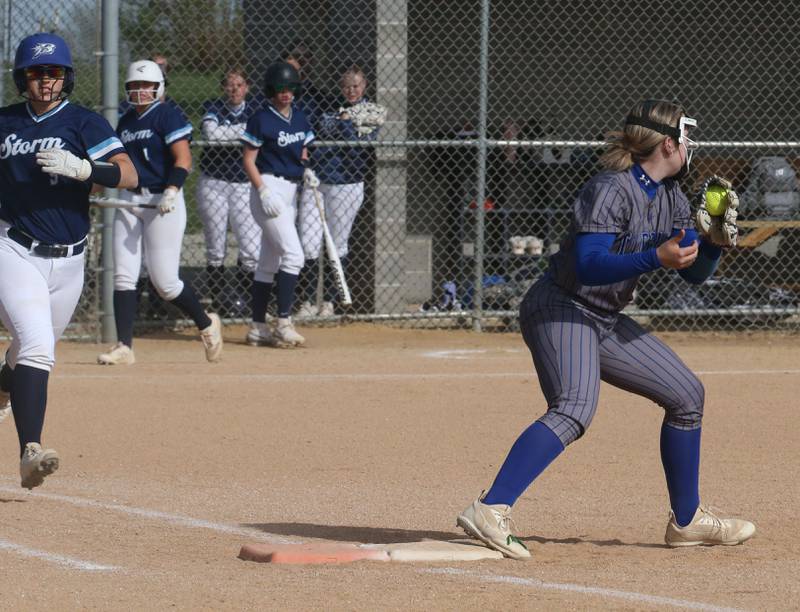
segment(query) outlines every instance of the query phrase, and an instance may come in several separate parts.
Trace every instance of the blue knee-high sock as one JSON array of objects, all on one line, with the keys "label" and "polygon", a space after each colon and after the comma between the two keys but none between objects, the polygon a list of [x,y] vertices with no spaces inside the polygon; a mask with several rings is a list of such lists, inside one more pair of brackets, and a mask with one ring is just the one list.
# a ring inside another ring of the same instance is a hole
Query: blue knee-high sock
[{"label": "blue knee-high sock", "polygon": [[173,304],[193,320],[198,329],[203,330],[211,325],[211,321],[193,290],[188,284],[184,284],[183,289],[179,295],[170,301]]},{"label": "blue knee-high sock", "polygon": [[27,443],[32,442],[40,443],[46,409],[49,372],[46,370],[18,364],[14,370],[13,381],[11,392],[12,409],[19,440],[21,457]]},{"label": "blue knee-high sock", "polygon": [[277,297],[277,313],[279,318],[287,318],[291,316],[294,299],[295,290],[298,279],[298,275],[279,270],[275,277]]},{"label": "blue knee-high sock", "polygon": [[113,302],[115,317],[115,322],[118,341],[132,348],[133,330],[138,298],[136,290],[115,290],[113,294]]},{"label": "blue knee-high sock", "polygon": [[678,525],[685,526],[692,520],[699,504],[699,473],[701,429],[687,430],[676,429],[665,423],[661,427],[660,445],[662,462],[666,478],[671,507],[674,513]]},{"label": "blue knee-high sock", "polygon": [[518,498],[557,456],[564,450],[564,446],[556,434],[545,425],[537,421],[530,426],[521,434],[512,447],[492,486],[483,499],[483,503],[492,505],[497,504],[513,505]]},{"label": "blue knee-high sock", "polygon": [[251,302],[252,318],[254,322],[264,323],[266,320],[266,312],[272,297],[273,287],[273,283],[254,280],[251,286]]}]

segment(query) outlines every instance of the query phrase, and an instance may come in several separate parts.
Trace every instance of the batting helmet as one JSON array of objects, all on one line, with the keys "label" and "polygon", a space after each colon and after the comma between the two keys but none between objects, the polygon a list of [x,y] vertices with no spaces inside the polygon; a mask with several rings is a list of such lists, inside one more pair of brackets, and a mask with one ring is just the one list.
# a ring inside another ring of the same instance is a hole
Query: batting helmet
[{"label": "batting helmet", "polygon": [[[153,61],[149,60],[139,60],[130,64],[127,74],[125,85],[128,100],[131,104],[138,105],[149,105],[160,99],[164,95],[165,89],[165,77],[159,65]],[[129,89],[128,84],[134,82],[146,82],[158,84],[154,93],[153,88],[137,89]],[[153,99],[142,102],[142,92],[153,93]]]},{"label": "batting helmet", "polygon": [[300,91],[301,81],[300,77],[296,69],[288,63],[282,61],[271,64],[266,70],[264,80],[264,90],[265,94],[269,99],[287,87],[294,95],[298,95]]},{"label": "batting helmet", "polygon": [[27,89],[27,80],[25,74],[26,69],[35,66],[61,66],[66,69],[61,92],[55,99],[62,99],[67,97],[72,91],[74,87],[74,72],[72,64],[71,53],[69,47],[64,39],[57,35],[49,33],[37,33],[24,38],[17,47],[13,73],[13,79],[20,95],[24,95]]}]

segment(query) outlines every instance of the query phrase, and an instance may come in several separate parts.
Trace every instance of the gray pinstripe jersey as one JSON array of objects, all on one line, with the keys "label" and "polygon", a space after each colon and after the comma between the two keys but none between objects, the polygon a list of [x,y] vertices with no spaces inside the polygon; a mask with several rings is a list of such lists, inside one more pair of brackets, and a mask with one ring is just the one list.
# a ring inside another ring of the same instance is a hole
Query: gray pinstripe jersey
[{"label": "gray pinstripe jersey", "polygon": [[621,311],[631,300],[639,277],[604,286],[584,286],[577,280],[575,242],[578,233],[596,233],[617,234],[610,252],[616,254],[624,254],[644,251],[657,246],[669,238],[673,229],[692,228],[690,203],[675,181],[667,179],[659,186],[655,198],[651,201],[630,171],[600,173],[588,181],[581,190],[574,204],[572,221],[568,234],[561,243],[559,252],[551,256],[549,272],[558,286],[587,304],[605,311]]}]

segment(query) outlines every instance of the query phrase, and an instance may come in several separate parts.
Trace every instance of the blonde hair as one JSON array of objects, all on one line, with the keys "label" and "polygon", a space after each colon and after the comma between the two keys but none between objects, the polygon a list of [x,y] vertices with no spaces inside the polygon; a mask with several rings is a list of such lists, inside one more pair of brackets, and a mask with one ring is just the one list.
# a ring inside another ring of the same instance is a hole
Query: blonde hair
[{"label": "blonde hair", "polygon": [[645,100],[636,104],[629,113],[623,130],[612,131],[606,134],[606,140],[609,144],[608,149],[600,156],[600,163],[606,169],[616,171],[624,171],[628,169],[635,163],[639,163],[649,157],[664,140],[669,137],[653,129],[632,123],[631,119],[641,119],[648,120],[654,123],[677,128],[680,118],[686,113],[682,107],[672,102],[661,100]]}]

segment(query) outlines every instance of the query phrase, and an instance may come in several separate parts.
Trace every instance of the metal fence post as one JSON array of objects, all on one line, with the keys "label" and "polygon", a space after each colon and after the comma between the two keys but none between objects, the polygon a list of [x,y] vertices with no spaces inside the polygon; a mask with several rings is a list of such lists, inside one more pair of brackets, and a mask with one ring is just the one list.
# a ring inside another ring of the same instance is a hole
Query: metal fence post
[{"label": "metal fence post", "polygon": [[[112,126],[116,126],[118,117],[119,17],[119,0],[103,0],[102,7],[102,96],[103,114]],[[117,341],[114,318],[113,299],[113,262],[112,233],[114,209],[102,209],[102,259],[100,317],[102,342],[110,343]],[[117,189],[106,189],[106,196],[116,197]]]},{"label": "metal fence post", "polygon": [[479,76],[479,115],[478,136],[476,217],[475,258],[475,277],[473,285],[473,330],[479,333],[482,329],[483,315],[483,295],[485,214],[484,205],[486,194],[487,134],[488,90],[488,57],[490,5],[490,0],[482,0],[481,7],[481,22]]}]

